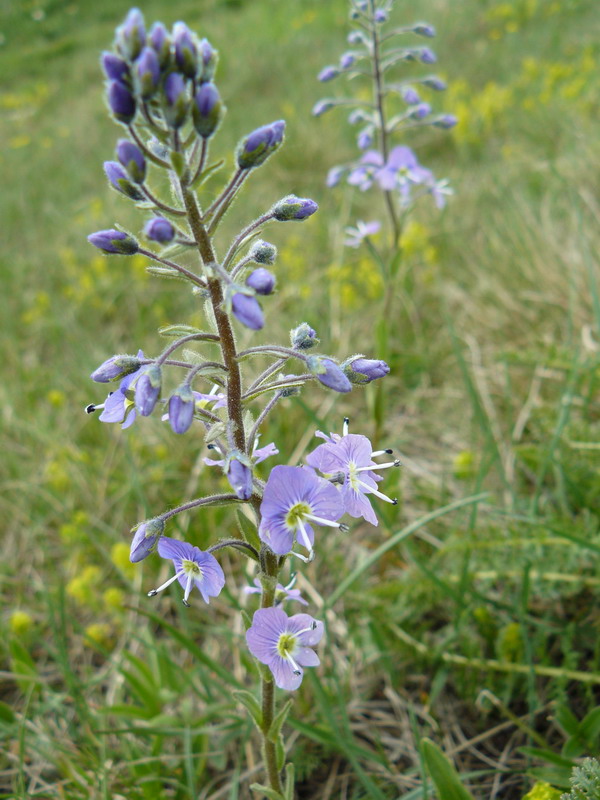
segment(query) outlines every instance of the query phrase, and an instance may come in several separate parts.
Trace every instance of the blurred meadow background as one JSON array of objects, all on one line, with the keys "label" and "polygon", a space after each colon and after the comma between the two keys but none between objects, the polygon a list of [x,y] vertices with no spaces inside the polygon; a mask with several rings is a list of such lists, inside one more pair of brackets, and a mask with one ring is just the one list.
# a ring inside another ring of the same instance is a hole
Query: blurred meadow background
[{"label": "blurred meadow background", "polygon": [[[596,0],[397,0],[394,15],[399,24],[425,19],[437,28],[438,72],[450,85],[436,105],[460,117],[452,132],[425,129],[406,140],[438,177],[448,176],[456,193],[442,213],[424,201],[402,236],[404,259],[388,333],[393,342],[380,447],[394,447],[405,465],[384,484],[400,505],[380,508],[380,527],[356,523],[349,535],[321,533],[318,557],[298,580],[317,617],[327,619],[328,635],[320,653],[324,666],[306,677],[288,724],[301,799],[363,798],[416,800],[436,797],[419,756],[419,740],[429,736],[442,747],[477,800],[554,800],[565,787],[574,758],[597,754],[600,730],[600,534],[600,361],[598,7]],[[220,483],[199,460],[206,452],[200,438],[178,437],[155,415],[124,432],[82,412],[87,403],[105,399],[88,374],[113,352],[160,352],[159,325],[180,322],[203,326],[187,291],[145,273],[146,258],[103,258],[86,241],[87,233],[120,224],[139,232],[145,217],[108,188],[102,169],[120,133],[106,113],[99,59],[130,5],[122,0],[5,0],[0,6],[1,319],[2,527],[0,646],[0,796],[9,798],[245,800],[261,763],[253,728],[230,691],[255,682],[238,611],[248,578],[239,562],[221,560],[229,580],[220,599],[185,610],[176,593],[149,600],[144,593],[157,582],[158,559],[129,564],[130,526]],[[240,331],[240,342],[282,342],[290,328],[305,319],[319,331],[324,353],[377,355],[374,333],[386,288],[362,251],[343,248],[343,228],[356,220],[382,217],[380,193],[324,188],[327,169],[355,157],[354,133],[339,110],[315,120],[309,110],[325,93],[315,74],[342,53],[347,30],[347,0],[149,0],[142,5],[147,22],[183,20],[220,50],[218,86],[229,109],[213,152],[229,159],[239,137],[281,116],[289,122],[285,146],[255,176],[225,221],[230,234],[288,192],[317,199],[321,211],[302,226],[274,226],[265,234],[279,246],[277,296],[265,303],[267,326],[258,334]],[[355,432],[374,433],[373,391],[357,389],[343,398],[312,387],[274,413],[262,439],[279,445],[279,463],[297,463],[318,429],[338,431],[346,414]],[[171,528],[200,546],[236,527],[227,508],[200,512]]]}]

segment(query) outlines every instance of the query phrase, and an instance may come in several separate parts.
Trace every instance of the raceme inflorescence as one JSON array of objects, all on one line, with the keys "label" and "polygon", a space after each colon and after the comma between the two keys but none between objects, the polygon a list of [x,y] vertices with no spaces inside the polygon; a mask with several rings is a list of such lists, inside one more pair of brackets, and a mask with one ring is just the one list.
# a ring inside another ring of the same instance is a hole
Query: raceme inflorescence
[{"label": "raceme inflorescence", "polygon": [[[378,489],[381,471],[400,462],[376,460],[392,451],[374,449],[366,436],[350,433],[346,421],[341,435],[318,433],[323,440],[305,459],[304,465],[275,465],[263,481],[257,466],[279,452],[274,442],[258,447],[262,426],[280,400],[297,393],[309,383],[343,394],[387,375],[387,363],[356,354],[341,360],[318,351],[320,341],[311,325],[303,321],[292,330],[289,343],[261,345],[239,350],[235,339],[238,325],[255,332],[266,326],[264,305],[275,290],[276,247],[261,237],[268,223],[306,221],[318,210],[315,201],[287,194],[247,224],[224,246],[218,236],[221,220],[252,175],[278,150],[284,141],[285,123],[279,119],[242,136],[233,156],[234,169],[211,201],[201,203],[198,190],[224,163],[212,163],[208,150],[226,112],[215,79],[218,54],[209,41],[199,38],[181,21],[169,31],[158,21],[147,31],[142,13],[133,8],[117,31],[113,49],[102,55],[108,109],[124,131],[116,146],[115,159],[103,164],[110,187],[137,205],[146,218],[142,224],[146,247],[134,234],[118,226],[89,235],[90,243],[105,253],[122,256],[141,255],[149,259],[148,273],[178,281],[190,298],[192,311],[205,310],[205,329],[175,324],[160,330],[172,340],[158,355],[112,355],[90,375],[95,382],[114,385],[104,402],[87,406],[88,413],[101,410],[100,421],[127,428],[153,415],[158,425],[169,425],[174,435],[197,435],[207,448],[205,486],[214,481],[212,469],[223,472],[231,491],[197,497],[139,523],[133,530],[130,559],[136,563],[155,553],[173,565],[169,579],[147,593],[152,597],[178,583],[186,607],[201,597],[206,604],[219,595],[228,579],[217,557],[226,547],[255,563],[258,571],[247,595],[260,594],[260,608],[246,620],[246,642],[261,674],[261,700],[248,691],[235,695],[249,710],[261,734],[269,797],[293,797],[293,765],[286,767],[285,787],[282,778],[285,756],[280,730],[288,705],[276,717],[274,685],[288,691],[299,688],[305,668],[320,664],[316,648],[324,632],[324,624],[307,613],[287,614],[281,605],[307,602],[294,587],[289,565],[313,561],[327,528],[348,533],[345,515],[378,524],[371,501],[396,502]],[[230,533],[202,550],[194,544],[167,535],[169,520],[181,513],[220,505],[232,506]],[[161,172],[171,186],[168,198],[157,189]],[[266,358],[270,365],[257,373],[254,364]]]}]

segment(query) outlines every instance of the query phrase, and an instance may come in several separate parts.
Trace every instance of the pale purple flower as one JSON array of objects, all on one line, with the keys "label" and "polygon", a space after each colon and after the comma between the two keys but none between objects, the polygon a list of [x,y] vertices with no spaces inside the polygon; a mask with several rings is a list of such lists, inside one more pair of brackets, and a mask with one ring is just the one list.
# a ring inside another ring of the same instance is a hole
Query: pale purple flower
[{"label": "pale purple flower", "polygon": [[430,48],[425,47],[418,50],[419,57],[422,63],[426,63],[429,64],[434,63],[438,60],[435,54]]},{"label": "pale purple flower", "polygon": [[394,505],[398,502],[390,498],[377,490],[376,482],[382,479],[373,471],[399,465],[397,461],[382,464],[372,461],[374,453],[371,443],[367,437],[348,433],[346,424],[342,438],[333,434],[329,438],[318,431],[317,435],[327,440],[306,457],[306,463],[311,467],[321,472],[324,476],[341,484],[340,492],[345,512],[354,518],[362,517],[373,525],[379,524],[377,518],[366,495],[372,494],[385,501]]},{"label": "pale purple flower", "polygon": [[289,618],[281,608],[263,608],[254,613],[252,625],[246,633],[246,640],[251,654],[271,670],[275,683],[278,687],[289,691],[297,689],[301,684],[303,676],[303,667],[316,666],[320,664],[319,658],[312,649],[322,638],[324,627],[322,622],[316,620],[307,614],[297,614]]},{"label": "pale purple flower", "polygon": [[322,115],[333,108],[335,102],[330,99],[322,99],[317,101],[312,110],[312,116],[318,117]]},{"label": "pale purple flower", "polygon": [[420,103],[421,99],[417,91],[412,87],[408,86],[403,88],[402,93],[402,99],[409,105],[415,105]]},{"label": "pale purple flower", "polygon": [[[287,600],[293,600],[308,606],[308,602],[302,597],[299,589],[292,588],[295,582],[295,575],[288,585],[284,586],[279,583],[276,585],[275,598],[275,604],[280,605]],[[245,594],[262,594],[263,588],[259,578],[255,577],[253,582],[255,587],[249,586],[244,587]]]},{"label": "pale purple flower", "polygon": [[308,559],[294,552],[302,560],[311,560],[313,556],[314,531],[311,524],[323,525],[336,528],[343,527],[337,521],[343,514],[343,506],[337,489],[329,482],[319,478],[313,471],[301,467],[287,466],[276,466],[271,472],[264,490],[263,500],[260,508],[261,520],[259,531],[260,538],[278,555],[286,555],[291,553],[295,540],[308,551]]},{"label": "pale purple flower", "polygon": [[432,108],[430,104],[425,102],[420,102],[415,107],[410,110],[410,118],[419,120],[424,118],[428,116],[431,112]]},{"label": "pale purple flower", "polygon": [[222,108],[222,103],[217,87],[211,82],[205,82],[200,85],[194,97],[194,102],[192,109],[194,126],[199,135],[206,139],[210,138],[217,129],[220,119]]},{"label": "pale purple flower", "polygon": [[337,186],[340,182],[342,177],[346,173],[348,168],[344,166],[335,166],[329,170],[326,181],[326,185],[330,188]]},{"label": "pale purple flower", "polygon": [[[267,458],[280,453],[274,443],[271,443],[260,448],[257,447],[259,436],[255,440],[253,450],[250,457],[253,463],[256,464],[260,463]],[[225,457],[218,459],[211,459],[206,457],[203,459],[204,463],[210,466],[224,466],[226,461]],[[215,405],[215,409],[219,406]],[[219,449],[213,446],[212,445],[215,449]]]},{"label": "pale purple flower", "polygon": [[202,551],[197,547],[193,546],[188,543],[167,537],[161,537],[157,548],[159,555],[163,558],[172,560],[175,568],[175,575],[157,588],[148,592],[148,596],[154,596],[176,580],[180,583],[184,590],[183,604],[189,607],[188,598],[194,586],[199,590],[204,600],[208,604],[211,596],[218,596],[223,588],[225,581],[223,570],[216,559],[211,553]]},{"label": "pale purple flower", "polygon": [[383,9],[377,9],[375,12],[374,17],[374,21],[378,23],[382,23],[387,21],[388,17],[388,16],[387,12]]},{"label": "pale purple flower", "polygon": [[353,53],[347,52],[342,55],[340,59],[340,67],[345,70],[352,66],[355,62],[356,58]]},{"label": "pale purple flower", "polygon": [[132,182],[122,165],[115,161],[106,161],[103,166],[106,176],[114,189],[135,201],[143,200],[144,196],[141,192]]},{"label": "pale purple flower", "polygon": [[359,219],[354,227],[347,227],[345,230],[348,237],[344,240],[344,244],[351,247],[357,248],[361,245],[365,238],[377,234],[381,228],[381,222],[376,220],[369,222],[364,222]]},{"label": "pale purple flower", "polygon": [[357,138],[357,145],[359,149],[364,150],[371,146],[373,142],[373,136],[371,130],[367,129],[360,132]]},{"label": "pale purple flower", "polygon": [[[226,396],[222,393],[216,393],[218,388],[215,384],[210,394],[200,393],[196,391],[192,391],[193,399],[192,417],[196,409],[200,410],[212,403],[212,411],[227,405]],[[179,429],[183,426],[183,417],[185,413],[189,414],[189,409],[184,412],[183,403],[174,403],[173,408],[171,406],[171,398],[169,402],[168,412],[162,416],[162,421],[169,421],[175,433],[185,432]],[[171,417],[171,412],[175,416],[175,422]]]},{"label": "pale purple flower", "polygon": [[376,174],[376,179],[383,191],[390,191],[396,188],[400,188],[401,194],[406,195],[410,192],[410,184],[418,184],[430,179],[432,172],[420,165],[414,153],[409,147],[401,145],[390,150],[387,162]]},{"label": "pale purple flower", "polygon": [[320,341],[315,330],[307,323],[304,322],[290,332],[290,340],[293,348],[301,350],[310,349],[320,343]]}]

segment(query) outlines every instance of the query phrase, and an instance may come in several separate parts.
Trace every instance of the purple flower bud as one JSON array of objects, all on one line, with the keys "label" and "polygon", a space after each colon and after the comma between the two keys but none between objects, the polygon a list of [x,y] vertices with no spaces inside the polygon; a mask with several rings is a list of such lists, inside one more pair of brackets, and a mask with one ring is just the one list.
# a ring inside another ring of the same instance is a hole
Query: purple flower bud
[{"label": "purple flower bud", "polygon": [[99,231],[87,236],[88,240],[91,244],[109,254],[132,255],[138,252],[139,246],[136,240],[127,233],[112,229]]},{"label": "purple flower bud", "polygon": [[132,94],[124,84],[115,80],[109,84],[107,92],[107,98],[110,109],[116,119],[121,122],[128,124],[134,119],[136,111],[136,103]]},{"label": "purple flower bud", "polygon": [[285,129],[285,122],[280,120],[258,128],[241,141],[237,149],[237,160],[239,168],[243,170],[255,168],[263,163],[282,143]]},{"label": "purple flower bud", "polygon": [[222,109],[222,104],[219,93],[215,85],[211,82],[206,82],[201,84],[196,93],[192,107],[194,127],[201,137],[207,139],[213,135],[217,128],[220,120]]},{"label": "purple flower bud", "polygon": [[143,416],[149,416],[154,409],[159,398],[161,389],[161,368],[156,364],[149,364],[143,371],[137,379],[135,383],[135,405],[138,412]]},{"label": "purple flower bud", "polygon": [[432,109],[430,104],[424,102],[420,103],[410,110],[410,117],[414,119],[422,119],[429,115]]},{"label": "purple flower bud", "polygon": [[253,289],[260,295],[269,295],[273,293],[276,281],[275,275],[263,267],[259,267],[250,274],[246,280],[246,284]]},{"label": "purple flower bud", "polygon": [[140,359],[134,356],[124,355],[115,355],[104,362],[90,375],[91,379],[96,382],[105,383],[122,378],[127,375],[138,370],[141,366]]},{"label": "purple flower bud", "polygon": [[179,73],[170,73],[167,77],[164,84],[164,97],[165,101],[164,108],[165,119],[170,127],[176,129],[180,127],[184,124],[188,110],[188,99],[184,79]]},{"label": "purple flower bud", "polygon": [[421,99],[418,93],[414,88],[410,87],[405,87],[402,91],[402,97],[405,102],[409,105],[415,105],[419,103]]},{"label": "purple flower bud", "polygon": [[237,320],[250,329],[257,330],[261,329],[264,325],[264,316],[261,307],[255,297],[239,292],[233,295],[232,302],[232,307],[233,313]]},{"label": "purple flower bud", "polygon": [[307,363],[309,371],[325,386],[335,391],[343,393],[351,391],[352,385],[340,367],[331,359],[318,356],[313,356],[308,358]]},{"label": "purple flower bud", "polygon": [[130,561],[135,564],[147,557],[154,549],[158,540],[163,534],[165,525],[163,520],[159,517],[144,522],[133,529],[135,531],[130,550]]},{"label": "purple flower bud", "polygon": [[272,265],[275,261],[277,254],[277,248],[273,245],[263,240],[259,240],[254,242],[247,256],[255,262],[262,264]]},{"label": "purple flower bud", "polygon": [[145,44],[146,37],[144,20],[142,12],[136,8],[132,8],[128,13],[124,23],[116,30],[116,44],[117,48],[122,55],[132,61],[136,59]]},{"label": "purple flower bud", "polygon": [[434,120],[432,124],[436,127],[445,129],[449,129],[453,127],[457,124],[458,118],[454,115],[450,114],[446,114]]},{"label": "purple flower bud", "polygon": [[355,109],[348,115],[348,120],[349,124],[354,125],[364,121],[368,118],[364,111],[360,109]]},{"label": "purple flower bud", "polygon": [[184,434],[190,427],[194,419],[195,399],[194,394],[191,388],[187,383],[182,383],[170,397],[168,407],[168,414],[169,422],[173,431],[177,434]]},{"label": "purple flower bud", "polygon": [[366,12],[368,8],[368,4],[367,0],[357,0],[356,5],[358,10],[364,12]]},{"label": "purple flower bud", "polygon": [[340,65],[343,70],[347,69],[354,64],[356,59],[354,53],[344,53],[340,59]]},{"label": "purple flower bud", "polygon": [[142,51],[138,59],[135,64],[135,68],[139,86],[140,93],[143,99],[148,99],[152,97],[157,89],[160,78],[160,69],[158,57],[154,49],[150,47],[145,47]]},{"label": "purple flower bud", "polygon": [[369,129],[365,129],[358,134],[357,140],[357,144],[360,150],[364,150],[368,148],[372,145],[373,140],[372,131]]},{"label": "purple flower bud", "polygon": [[184,22],[178,21],[173,27],[173,33],[172,37],[174,46],[175,58],[176,63],[181,72],[187,77],[193,79],[196,75],[198,63],[197,47],[194,36],[188,27]]},{"label": "purple flower bud", "polygon": [[130,72],[129,67],[126,61],[111,52],[105,51],[101,57],[101,62],[103,70],[108,80],[120,81],[122,83],[126,83],[130,76]]},{"label": "purple flower bud", "polygon": [[326,66],[318,75],[318,80],[322,82],[327,82],[333,79],[339,75],[339,71],[336,67],[332,66]]},{"label": "purple flower bud", "polygon": [[[146,174],[146,162],[142,152],[138,146],[126,139],[120,139],[117,144],[116,153],[118,160],[127,171],[130,178],[136,183],[143,184]],[[115,162],[106,162],[110,164]]]},{"label": "purple flower bud", "polygon": [[317,211],[318,205],[314,200],[306,198],[300,198],[294,195],[290,195],[277,202],[272,208],[273,218],[278,221],[302,221],[309,217]]},{"label": "purple flower bud", "polygon": [[322,115],[332,109],[334,105],[334,101],[330,99],[321,99],[313,106],[312,113],[313,116],[318,117]]},{"label": "purple flower bud", "polygon": [[243,500],[248,500],[252,495],[253,490],[252,481],[252,470],[245,464],[233,457],[229,463],[227,474],[227,478],[237,497]]},{"label": "purple flower bud", "polygon": [[417,23],[412,26],[412,30],[415,34],[431,38],[435,36],[435,28],[431,25],[427,23],[421,22],[423,23]]},{"label": "purple flower bud", "polygon": [[447,83],[436,76],[431,76],[421,80],[422,84],[436,91],[444,91],[447,87]]},{"label": "purple flower bud", "polygon": [[438,60],[435,54],[430,48],[424,47],[419,50],[419,57],[422,63],[428,63],[426,64],[434,63]]},{"label": "purple flower bud", "polygon": [[353,45],[358,44],[366,43],[366,38],[364,34],[360,31],[355,30],[348,34],[347,39],[348,43]]},{"label": "purple flower bud", "polygon": [[388,15],[386,11],[382,9],[376,9],[374,16],[374,21],[377,23],[385,23],[388,19]]},{"label": "purple flower bud", "polygon": [[130,180],[127,174],[119,162],[108,161],[104,163],[104,169],[106,176],[114,189],[135,201],[144,200],[144,196]]},{"label": "purple flower bud", "polygon": [[155,52],[158,58],[158,62],[161,68],[165,68],[169,62],[170,56],[170,39],[166,27],[160,22],[155,22],[152,27],[149,34],[148,42]]},{"label": "purple flower bud", "polygon": [[199,78],[201,82],[205,82],[212,81],[216,68],[218,57],[218,53],[212,46],[208,40],[205,38],[200,41],[199,47],[200,71]]},{"label": "purple flower bud", "polygon": [[171,242],[175,236],[175,230],[170,221],[163,217],[158,216],[153,218],[147,222],[144,228],[144,233],[149,240],[164,244]]},{"label": "purple flower bud", "polygon": [[290,334],[291,344],[294,349],[304,350],[309,349],[319,344],[320,340],[317,336],[316,332],[308,323],[303,322],[296,328],[291,330]]},{"label": "purple flower bud", "polygon": [[365,384],[377,379],[382,378],[390,372],[390,368],[385,361],[368,359],[360,357],[346,362],[342,365],[343,372],[353,384]]}]

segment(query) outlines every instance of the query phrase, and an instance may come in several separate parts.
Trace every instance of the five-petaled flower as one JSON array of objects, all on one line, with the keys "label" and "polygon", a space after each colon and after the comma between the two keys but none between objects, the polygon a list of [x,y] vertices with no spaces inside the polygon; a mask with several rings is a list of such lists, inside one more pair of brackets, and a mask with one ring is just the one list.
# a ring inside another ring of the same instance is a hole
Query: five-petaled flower
[{"label": "five-petaled flower", "polygon": [[383,479],[374,471],[394,466],[399,466],[400,462],[396,461],[382,464],[373,461],[372,456],[376,455],[368,438],[362,435],[345,433],[341,438],[333,433],[330,437],[320,436],[327,440],[306,457],[306,464],[319,471],[327,478],[341,484],[340,493],[346,513],[355,518],[362,517],[373,525],[378,525],[378,521],[367,495],[372,494],[388,503],[397,504],[396,500],[390,498],[377,489],[376,482]]},{"label": "five-petaled flower", "polygon": [[189,606],[188,599],[194,586],[199,590],[204,600],[208,605],[211,596],[218,596],[223,588],[225,581],[223,570],[216,559],[211,553],[202,551],[186,542],[177,540],[167,537],[163,537],[159,540],[157,548],[159,555],[163,558],[172,560],[175,568],[175,575],[157,588],[148,592],[148,596],[154,596],[177,580],[184,589],[183,605]]},{"label": "five-petaled flower", "polygon": [[[118,389],[109,393],[104,403],[100,404],[91,404],[86,407],[86,411],[89,413],[102,409],[102,413],[99,418],[100,421],[110,423],[122,423],[122,429],[129,428],[135,420],[136,416],[136,412],[135,403],[133,397],[132,385],[142,372],[144,367],[140,365],[140,368],[126,376],[121,382]],[[138,350],[137,359],[143,359],[144,357],[142,350]]]},{"label": "five-petaled flower", "polygon": [[322,637],[324,628],[323,623],[314,619],[309,614],[299,614],[289,617],[279,608],[264,608],[256,611],[254,615],[252,625],[246,633],[247,644],[252,655],[262,663],[268,666],[278,687],[287,690],[295,690],[300,686],[303,676],[303,667],[318,666],[320,662],[319,657],[311,648],[317,644]]},{"label": "five-petaled flower", "polygon": [[260,510],[261,520],[259,531],[260,538],[278,555],[285,555],[291,553],[295,540],[308,551],[308,558],[296,552],[292,553],[305,562],[313,559],[314,532],[310,523],[337,528],[346,528],[337,521],[344,513],[343,504],[338,490],[329,482],[317,476],[312,470],[301,467],[287,466],[276,466],[271,472],[265,488]]}]

